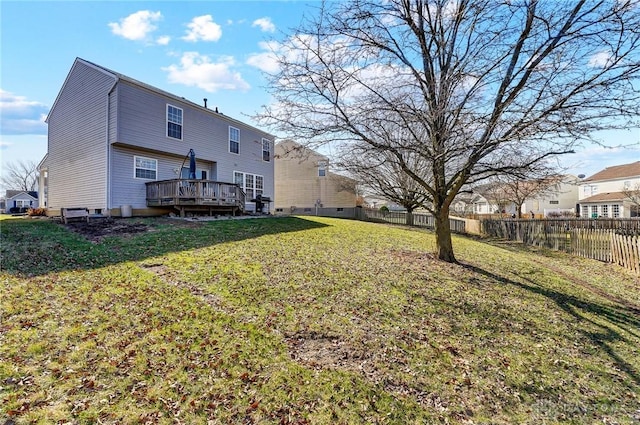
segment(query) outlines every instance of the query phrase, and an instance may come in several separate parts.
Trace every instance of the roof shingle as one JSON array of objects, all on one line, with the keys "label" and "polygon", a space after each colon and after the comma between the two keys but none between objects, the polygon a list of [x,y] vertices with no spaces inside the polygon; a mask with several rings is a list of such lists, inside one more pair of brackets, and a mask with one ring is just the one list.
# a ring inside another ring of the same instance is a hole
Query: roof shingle
[{"label": "roof shingle", "polygon": [[640,177],[640,161],[638,161],[633,163],[620,165],[616,166],[608,167],[601,171],[591,176],[584,180],[589,182],[607,180],[618,179],[628,177]]}]

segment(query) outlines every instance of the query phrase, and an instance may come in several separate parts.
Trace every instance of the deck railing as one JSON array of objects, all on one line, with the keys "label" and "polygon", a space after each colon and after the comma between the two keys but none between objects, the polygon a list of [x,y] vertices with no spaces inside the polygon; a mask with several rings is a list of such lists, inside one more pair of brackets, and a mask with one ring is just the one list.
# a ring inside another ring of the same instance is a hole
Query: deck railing
[{"label": "deck railing", "polygon": [[209,180],[189,179],[173,179],[146,183],[146,198],[147,206],[151,207],[168,206],[184,207],[191,206],[207,206],[212,207],[216,206],[225,207],[234,207],[244,210],[246,197],[244,192],[237,184]]}]

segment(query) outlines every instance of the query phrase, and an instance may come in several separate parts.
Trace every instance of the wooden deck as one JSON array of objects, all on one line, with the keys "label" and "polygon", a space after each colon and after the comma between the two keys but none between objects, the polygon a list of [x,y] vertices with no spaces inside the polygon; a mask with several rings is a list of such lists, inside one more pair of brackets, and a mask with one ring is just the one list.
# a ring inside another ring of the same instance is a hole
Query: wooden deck
[{"label": "wooden deck", "polygon": [[244,212],[246,199],[244,191],[236,184],[209,180],[187,179],[173,179],[146,183],[146,202],[148,207],[175,207],[183,217],[186,210],[197,211],[207,211],[211,214],[222,211],[236,213]]}]

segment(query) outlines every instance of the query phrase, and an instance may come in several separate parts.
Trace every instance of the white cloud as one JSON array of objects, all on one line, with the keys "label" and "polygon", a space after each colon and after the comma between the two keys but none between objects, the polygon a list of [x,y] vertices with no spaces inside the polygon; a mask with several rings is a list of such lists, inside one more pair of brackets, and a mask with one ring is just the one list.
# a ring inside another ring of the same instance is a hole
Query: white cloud
[{"label": "white cloud", "polygon": [[605,67],[611,65],[613,58],[610,52],[601,51],[591,56],[589,60],[589,66],[594,67]]},{"label": "white cloud", "polygon": [[150,34],[157,29],[155,23],[161,20],[162,16],[161,12],[154,12],[147,10],[141,10],[130,15],[125,18],[120,19],[119,23],[110,23],[108,24],[114,34],[121,36],[126,39],[139,41],[146,40]]},{"label": "white cloud", "polygon": [[221,57],[217,62],[213,62],[208,56],[199,54],[198,52],[185,52],[182,56],[178,65],[174,64],[162,69],[168,73],[168,82],[198,87],[208,92],[216,92],[220,90],[238,90],[245,91],[250,89],[250,85],[242,79],[240,73],[232,70],[235,65],[235,60],[229,56]]},{"label": "white cloud", "polygon": [[276,42],[260,42],[259,45],[265,51],[261,53],[256,53],[249,55],[246,63],[263,71],[270,73],[276,73],[279,69],[278,60],[276,52],[280,49],[280,45]]},{"label": "white cloud", "polygon": [[171,39],[171,37],[166,35],[162,36],[161,36],[156,39],[156,43],[159,45],[168,45]]},{"label": "white cloud", "polygon": [[14,134],[46,134],[47,127],[44,121],[49,108],[40,102],[27,100],[25,96],[18,96],[6,91],[0,89],[0,127],[3,135]]},{"label": "white cloud", "polygon": [[261,31],[266,32],[275,32],[275,26],[269,17],[265,17],[257,19],[252,23],[252,27],[256,27],[256,26],[260,27]]},{"label": "white cloud", "polygon": [[181,38],[186,41],[196,42],[200,40],[207,41],[218,41],[222,35],[222,30],[220,25],[214,22],[211,15],[204,15],[202,16],[194,17],[191,22],[186,26],[190,29],[187,31],[187,35]]}]

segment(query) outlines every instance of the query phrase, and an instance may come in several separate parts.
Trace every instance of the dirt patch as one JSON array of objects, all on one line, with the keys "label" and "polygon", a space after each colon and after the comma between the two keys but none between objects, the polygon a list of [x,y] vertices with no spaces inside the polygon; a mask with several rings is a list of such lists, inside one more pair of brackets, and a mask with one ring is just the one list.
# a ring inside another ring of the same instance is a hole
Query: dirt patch
[{"label": "dirt patch", "polygon": [[63,226],[93,242],[98,242],[108,236],[124,236],[142,233],[146,232],[150,230],[150,226],[144,223],[127,219],[102,218],[98,219],[90,219],[88,222],[84,221],[74,221]]}]

